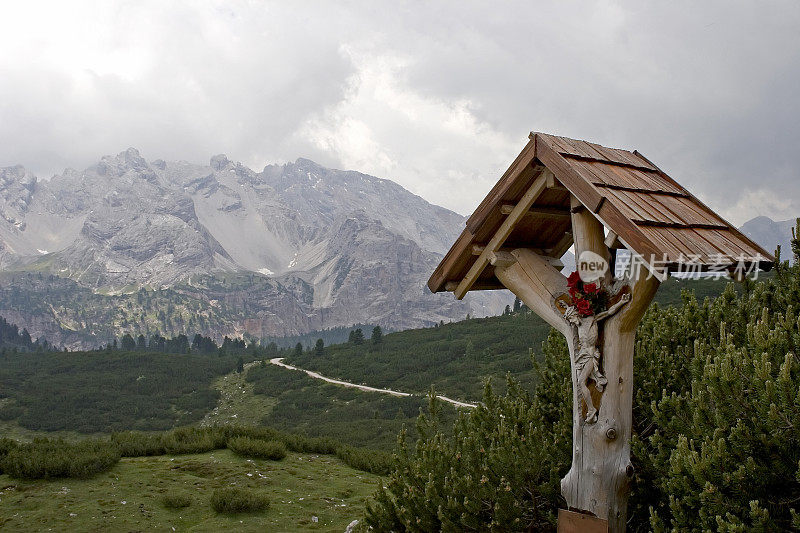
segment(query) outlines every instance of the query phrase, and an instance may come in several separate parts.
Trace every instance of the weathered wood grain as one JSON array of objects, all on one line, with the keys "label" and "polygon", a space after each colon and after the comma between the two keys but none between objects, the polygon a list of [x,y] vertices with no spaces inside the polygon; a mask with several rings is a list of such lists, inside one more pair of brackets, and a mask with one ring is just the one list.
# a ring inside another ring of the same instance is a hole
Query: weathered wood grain
[{"label": "weathered wood grain", "polygon": [[531,207],[536,199],[545,189],[547,179],[544,172],[538,177],[497,230],[492,238],[486,245],[484,250],[475,261],[454,292],[456,299],[462,299],[476,281],[489,262],[490,255],[500,249],[516,225]]}]

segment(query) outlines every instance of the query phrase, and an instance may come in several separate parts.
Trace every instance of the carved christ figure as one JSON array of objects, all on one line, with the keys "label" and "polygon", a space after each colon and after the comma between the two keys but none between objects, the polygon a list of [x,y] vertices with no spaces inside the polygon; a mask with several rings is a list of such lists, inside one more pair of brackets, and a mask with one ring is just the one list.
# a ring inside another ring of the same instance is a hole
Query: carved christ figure
[{"label": "carved christ figure", "polygon": [[600,360],[601,352],[598,346],[599,330],[599,323],[614,314],[631,299],[630,294],[624,294],[618,302],[596,315],[582,316],[575,305],[569,306],[564,313],[565,320],[577,329],[578,341],[575,351],[575,365],[579,390],[587,406],[586,424],[594,424],[598,418],[598,412],[593,403],[588,386],[588,380],[593,380],[598,391],[602,392],[607,384],[607,380],[600,369]]}]

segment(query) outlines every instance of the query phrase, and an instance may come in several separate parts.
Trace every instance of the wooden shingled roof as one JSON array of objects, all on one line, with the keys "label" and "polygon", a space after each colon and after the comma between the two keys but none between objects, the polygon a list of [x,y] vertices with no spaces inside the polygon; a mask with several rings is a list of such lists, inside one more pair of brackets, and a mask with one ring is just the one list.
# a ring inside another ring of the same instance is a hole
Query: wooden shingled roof
[{"label": "wooden shingled roof", "polygon": [[[428,281],[430,291],[454,290],[472,269],[481,271],[469,290],[504,288],[494,275],[492,266],[476,262],[487,245],[498,245],[498,235],[504,248],[532,248],[555,258],[561,257],[572,244],[570,208],[572,196],[593,213],[617,238],[613,240],[663,269],[674,271],[690,260],[702,268],[733,268],[742,261],[769,270],[775,258],[720,217],[638,152],[607,148],[593,143],[540,133],[531,133],[529,142],[466,223],[466,227]],[[504,222],[518,204],[529,200],[526,196],[541,175],[547,177],[545,188],[537,192],[529,210],[521,217],[516,217],[512,228]]]}]

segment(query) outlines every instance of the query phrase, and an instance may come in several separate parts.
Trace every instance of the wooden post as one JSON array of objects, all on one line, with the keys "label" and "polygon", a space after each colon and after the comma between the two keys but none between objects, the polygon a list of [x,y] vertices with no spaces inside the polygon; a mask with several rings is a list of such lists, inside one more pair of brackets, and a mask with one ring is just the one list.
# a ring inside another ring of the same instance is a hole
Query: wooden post
[{"label": "wooden post", "polygon": [[[608,522],[611,533],[625,531],[629,485],[634,473],[630,460],[630,444],[632,420],[633,360],[636,328],[659,286],[659,279],[650,275],[643,264],[629,279],[615,281],[611,286],[612,272],[604,280],[611,294],[630,293],[630,301],[603,322],[600,331],[601,366],[607,382],[602,393],[590,382],[589,387],[594,406],[599,410],[596,422],[586,420],[587,406],[580,391],[576,358],[579,342],[577,329],[565,320],[559,302],[567,292],[566,278],[543,257],[528,249],[517,249],[493,261],[496,277],[531,309],[566,337],[571,359],[573,391],[573,456],[571,469],[561,481],[561,490],[569,508],[589,513]],[[587,210],[573,202],[572,225],[576,258],[584,251],[591,251],[606,259],[611,256],[604,237],[602,224]]]}]

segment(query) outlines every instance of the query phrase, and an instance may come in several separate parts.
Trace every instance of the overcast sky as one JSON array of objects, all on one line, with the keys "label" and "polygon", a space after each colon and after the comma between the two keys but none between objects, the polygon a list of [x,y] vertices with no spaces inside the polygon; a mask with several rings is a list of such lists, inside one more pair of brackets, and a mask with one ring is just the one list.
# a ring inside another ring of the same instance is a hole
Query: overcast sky
[{"label": "overcast sky", "polygon": [[220,152],[259,171],[265,164],[307,157],[327,166],[357,170],[393,180],[434,203],[469,215],[524,145],[532,129],[640,151],[737,225],[760,213],[780,220],[800,215],[800,2],[419,2],[202,2],[136,2],[3,2],[0,9],[0,166],[22,164],[44,178],[67,167],[80,168],[133,145],[147,158],[203,162]]}]

